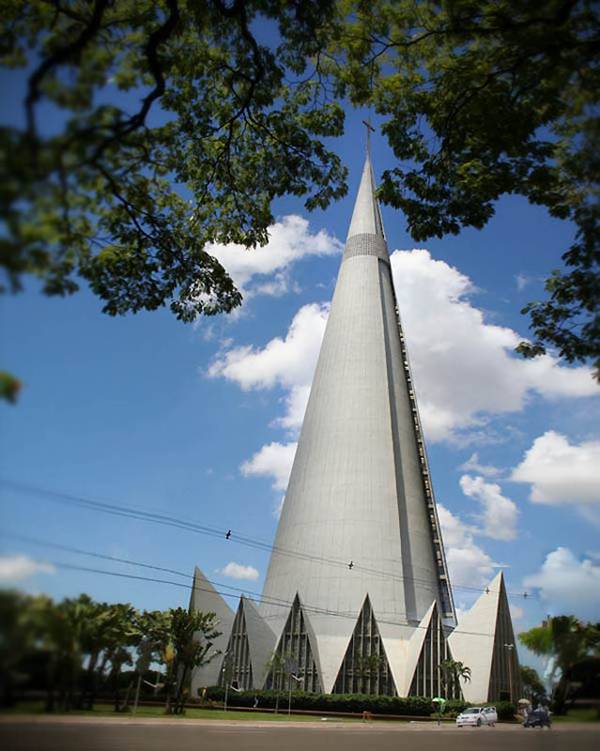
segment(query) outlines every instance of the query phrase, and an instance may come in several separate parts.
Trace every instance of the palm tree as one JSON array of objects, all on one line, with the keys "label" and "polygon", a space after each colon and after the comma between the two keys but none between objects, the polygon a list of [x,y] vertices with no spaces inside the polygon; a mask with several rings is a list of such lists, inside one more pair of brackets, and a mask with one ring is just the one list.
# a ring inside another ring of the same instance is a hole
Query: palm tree
[{"label": "palm tree", "polygon": [[221,634],[216,628],[216,614],[177,608],[164,612],[158,611],[144,612],[140,619],[140,626],[144,637],[156,652],[156,658],[166,666],[165,684],[166,694],[166,703],[165,710],[167,714],[183,712],[187,695],[189,676],[192,669],[207,663],[216,656],[216,652],[210,652],[214,641]]},{"label": "palm tree", "polygon": [[19,669],[19,664],[26,655],[32,651],[35,643],[35,635],[33,625],[31,621],[31,609],[32,597],[19,592],[7,590],[0,590],[0,706],[10,706],[13,702],[13,688],[18,679]]},{"label": "palm tree", "polygon": [[446,699],[448,693],[453,693],[456,686],[460,691],[460,681],[467,682],[471,682],[471,669],[462,662],[450,658],[443,661],[439,664],[440,680]]},{"label": "palm tree", "polygon": [[600,629],[597,624],[585,623],[570,615],[548,617],[541,625],[519,635],[520,642],[536,654],[553,660],[554,664],[550,678],[559,678],[553,692],[554,711],[558,714],[564,713],[570,686],[572,672],[575,665],[590,656],[600,655]]}]

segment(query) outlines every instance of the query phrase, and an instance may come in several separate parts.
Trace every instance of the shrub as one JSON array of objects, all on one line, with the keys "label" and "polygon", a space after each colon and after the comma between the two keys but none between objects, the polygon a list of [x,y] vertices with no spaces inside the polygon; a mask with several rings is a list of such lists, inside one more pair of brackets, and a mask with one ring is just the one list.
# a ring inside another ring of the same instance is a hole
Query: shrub
[{"label": "shrub", "polygon": [[[359,694],[323,694],[294,691],[292,695],[292,705],[293,709],[332,712],[360,713],[367,711],[381,715],[400,715],[420,717],[429,717],[434,710],[431,700],[426,697],[396,697]],[[277,699],[277,692],[273,690],[228,691],[228,704],[232,707],[254,707],[255,698],[258,698],[258,708],[275,708]],[[489,702],[496,706],[499,720],[512,720],[516,712],[515,705],[507,701]],[[454,717],[472,704],[463,700],[451,699],[447,701],[444,717]],[[224,687],[209,687],[205,698],[220,703],[224,701]],[[287,707],[288,694],[286,690],[282,690],[279,695],[279,705],[282,710]]]},{"label": "shrub", "polygon": [[[319,694],[296,691],[292,693],[292,706],[296,709],[330,712],[360,713],[364,711],[369,711],[375,714],[418,716],[429,716],[433,708],[430,698],[420,697],[397,697],[355,694]],[[278,692],[271,690],[236,692],[230,691],[228,695],[229,706],[252,707],[257,696],[258,700],[258,708],[275,708]],[[207,699],[218,702],[224,702],[224,689],[220,687],[212,687],[207,690]],[[448,702],[453,712],[462,710],[467,704],[453,700]],[[280,694],[280,707],[287,706],[287,691],[283,690]]]},{"label": "shrub", "polygon": [[500,720],[513,720],[516,713],[516,706],[512,703],[508,701],[499,701],[495,703],[499,721]]}]

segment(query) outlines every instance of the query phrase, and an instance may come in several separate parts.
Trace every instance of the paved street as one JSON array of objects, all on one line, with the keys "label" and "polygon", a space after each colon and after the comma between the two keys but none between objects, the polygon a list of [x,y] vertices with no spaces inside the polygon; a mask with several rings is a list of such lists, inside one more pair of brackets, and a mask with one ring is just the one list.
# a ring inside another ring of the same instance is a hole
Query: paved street
[{"label": "paved street", "polygon": [[510,749],[521,751],[589,751],[600,748],[600,728],[582,725],[558,726],[550,730],[526,730],[518,726],[498,726],[494,728],[460,729],[450,726],[438,728],[427,723],[352,725],[336,723],[285,724],[265,723],[230,723],[188,720],[155,720],[75,718],[32,719],[3,717],[0,721],[0,747],[5,751],[293,751],[395,751],[405,748],[414,751],[456,751]]}]

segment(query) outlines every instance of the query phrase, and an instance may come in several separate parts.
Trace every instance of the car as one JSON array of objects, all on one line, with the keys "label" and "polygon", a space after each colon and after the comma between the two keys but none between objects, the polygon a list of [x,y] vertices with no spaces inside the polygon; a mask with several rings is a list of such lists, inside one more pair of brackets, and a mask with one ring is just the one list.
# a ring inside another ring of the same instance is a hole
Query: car
[{"label": "car", "polygon": [[495,707],[471,707],[466,709],[456,717],[456,724],[458,727],[469,726],[474,726],[478,727],[483,725],[494,726],[498,719],[497,712]]},{"label": "car", "polygon": [[538,707],[538,708],[529,712],[523,724],[524,727],[538,727],[542,728],[546,726],[550,729],[551,723],[550,713],[544,708]]}]

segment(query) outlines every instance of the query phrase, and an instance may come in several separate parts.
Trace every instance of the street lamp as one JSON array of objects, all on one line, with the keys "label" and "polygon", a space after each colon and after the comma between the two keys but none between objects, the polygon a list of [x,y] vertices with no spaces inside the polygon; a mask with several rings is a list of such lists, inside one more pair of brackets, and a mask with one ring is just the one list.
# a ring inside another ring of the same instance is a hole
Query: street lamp
[{"label": "street lamp", "polygon": [[228,673],[229,661],[229,649],[224,654],[224,658],[222,671],[225,683],[224,711],[225,712],[227,711],[228,693],[229,677]]},{"label": "street lamp", "polygon": [[505,643],[504,646],[509,652],[508,658],[509,678],[509,694],[510,702],[513,703],[513,693],[512,670],[512,651],[516,646],[512,643],[509,644]]},{"label": "street lamp", "polygon": [[291,679],[295,680],[299,685],[303,683],[305,677],[301,676],[297,676],[296,674],[289,672],[288,699],[288,716],[292,715],[291,714],[291,698],[292,686]]}]

